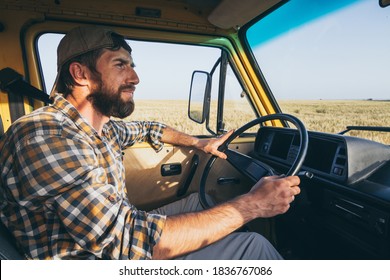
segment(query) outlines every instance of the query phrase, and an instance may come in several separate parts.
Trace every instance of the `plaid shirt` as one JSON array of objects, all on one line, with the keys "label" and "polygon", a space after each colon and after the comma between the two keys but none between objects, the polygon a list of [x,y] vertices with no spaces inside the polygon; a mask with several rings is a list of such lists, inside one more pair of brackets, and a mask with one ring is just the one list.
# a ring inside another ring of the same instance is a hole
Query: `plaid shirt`
[{"label": "plaid shirt", "polygon": [[53,105],[41,108],[21,118],[12,125],[0,141],[0,214],[1,220],[16,238],[28,258],[37,259],[70,259],[74,258],[97,259],[151,259],[154,246],[160,238],[166,217],[137,210],[128,200],[126,192],[122,150],[136,142],[147,141],[157,150],[162,148],[161,137],[165,125],[154,122],[135,122],[109,121],[104,127],[101,138],[96,132],[83,118],[74,107],[58,94]]}]

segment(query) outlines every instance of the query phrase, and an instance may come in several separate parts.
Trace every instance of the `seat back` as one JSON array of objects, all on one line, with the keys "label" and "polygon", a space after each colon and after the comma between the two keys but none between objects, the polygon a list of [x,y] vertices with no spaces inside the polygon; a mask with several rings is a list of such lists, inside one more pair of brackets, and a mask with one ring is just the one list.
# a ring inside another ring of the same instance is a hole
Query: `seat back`
[{"label": "seat back", "polygon": [[[9,232],[5,226],[0,222],[0,260],[19,260],[24,259],[17,249],[16,243],[14,238]],[[0,139],[3,134],[4,134],[4,130],[1,115],[0,116]]]},{"label": "seat back", "polygon": [[[10,68],[5,68],[0,70],[0,89],[5,92],[6,92],[11,96],[17,96],[21,98],[25,96],[34,99],[39,100],[45,103],[52,103],[48,95],[42,91],[32,86],[24,80],[22,76],[14,70]],[[0,222],[0,260],[8,260],[6,259],[14,260],[20,260],[25,258],[19,251],[16,245],[15,239],[5,226]],[[0,114],[0,139],[4,133],[3,121]]]},{"label": "seat back", "polygon": [[0,260],[21,260],[25,259],[19,251],[18,251],[14,237],[10,234],[7,228],[0,222]]}]

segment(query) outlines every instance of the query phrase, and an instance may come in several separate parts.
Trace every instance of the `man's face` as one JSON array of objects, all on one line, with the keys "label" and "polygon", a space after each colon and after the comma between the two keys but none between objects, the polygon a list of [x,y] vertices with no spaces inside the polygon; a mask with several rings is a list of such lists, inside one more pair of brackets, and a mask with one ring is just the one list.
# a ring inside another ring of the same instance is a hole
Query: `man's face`
[{"label": "man's face", "polygon": [[134,70],[134,66],[131,55],[127,51],[121,48],[118,51],[104,50],[96,64],[96,69],[101,75],[101,77],[94,77],[95,84],[91,87],[91,92],[88,97],[95,109],[104,115],[110,117],[124,118],[130,115],[134,110],[134,102],[133,97],[136,86],[139,82],[138,76]]}]

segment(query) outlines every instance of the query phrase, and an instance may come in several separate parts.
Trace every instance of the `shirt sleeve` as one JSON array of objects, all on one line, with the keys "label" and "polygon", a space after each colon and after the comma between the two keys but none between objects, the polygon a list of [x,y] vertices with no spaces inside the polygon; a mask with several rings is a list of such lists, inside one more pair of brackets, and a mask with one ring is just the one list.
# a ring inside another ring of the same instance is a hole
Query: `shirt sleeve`
[{"label": "shirt sleeve", "polygon": [[138,142],[148,142],[158,153],[163,147],[163,143],[161,142],[161,138],[165,127],[167,127],[163,124],[158,122],[148,121],[134,121],[130,122],[116,121],[110,121],[110,125],[114,128],[111,131],[116,134],[115,137],[120,140],[120,144],[123,150],[124,149]]},{"label": "shirt sleeve", "polygon": [[51,255],[62,256],[92,254],[97,258],[110,259],[152,259],[153,248],[159,239],[165,223],[166,216],[150,214],[138,210],[128,202],[126,195],[118,186],[114,186],[107,183],[106,171],[99,165],[93,148],[87,143],[79,139],[68,139],[61,137],[34,136],[18,149],[19,162],[21,188],[19,198],[21,204],[31,209],[43,206],[50,212],[45,213],[45,219],[29,214],[34,222],[28,222],[39,226],[33,234],[51,234]]}]

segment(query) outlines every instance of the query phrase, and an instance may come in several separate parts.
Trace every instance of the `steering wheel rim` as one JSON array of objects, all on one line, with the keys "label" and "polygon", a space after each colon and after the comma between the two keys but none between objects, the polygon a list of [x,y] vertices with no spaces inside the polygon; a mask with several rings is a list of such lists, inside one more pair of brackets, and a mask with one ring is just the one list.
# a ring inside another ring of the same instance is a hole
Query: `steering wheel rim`
[{"label": "steering wheel rim", "polygon": [[[226,152],[230,143],[236,138],[244,132],[254,126],[264,122],[274,120],[278,120],[287,121],[293,123],[296,127],[299,133],[300,137],[300,142],[298,152],[296,157],[291,166],[289,170],[286,174],[286,176],[291,176],[296,175],[299,171],[305,159],[307,153],[308,145],[308,133],[302,121],[293,115],[281,113],[279,113],[263,116],[251,121],[234,131],[226,141],[219,146],[218,151]],[[199,196],[200,202],[204,208],[210,208],[210,204],[206,196],[206,192],[205,187],[208,175],[213,165],[218,157],[214,155],[210,157],[210,158],[204,169],[200,182],[199,191]],[[255,160],[252,158],[248,157],[248,160]],[[234,166],[230,161],[230,163]],[[229,156],[228,159],[229,162]]]}]

